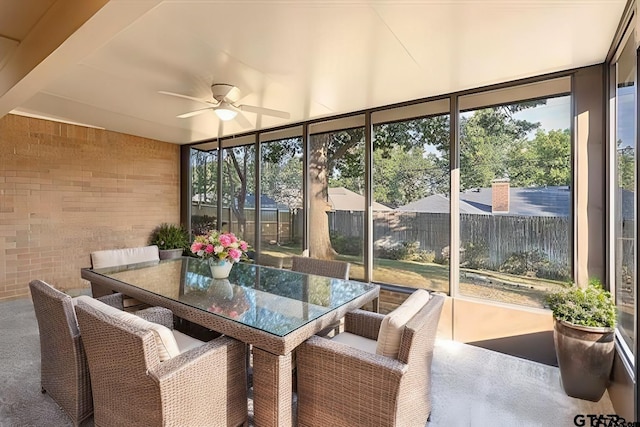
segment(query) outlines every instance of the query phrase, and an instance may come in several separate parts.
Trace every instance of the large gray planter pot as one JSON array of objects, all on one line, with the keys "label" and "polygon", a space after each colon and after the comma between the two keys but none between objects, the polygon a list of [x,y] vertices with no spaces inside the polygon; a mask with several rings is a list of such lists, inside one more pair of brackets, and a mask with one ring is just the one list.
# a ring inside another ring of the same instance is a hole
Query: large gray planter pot
[{"label": "large gray planter pot", "polygon": [[612,328],[578,326],[562,321],[554,320],[554,341],[563,387],[567,395],[573,397],[591,401],[599,401],[608,385],[614,357],[614,332]]},{"label": "large gray planter pot", "polygon": [[159,250],[159,257],[161,260],[178,258],[182,256],[183,252],[183,249],[171,249],[167,250]]}]

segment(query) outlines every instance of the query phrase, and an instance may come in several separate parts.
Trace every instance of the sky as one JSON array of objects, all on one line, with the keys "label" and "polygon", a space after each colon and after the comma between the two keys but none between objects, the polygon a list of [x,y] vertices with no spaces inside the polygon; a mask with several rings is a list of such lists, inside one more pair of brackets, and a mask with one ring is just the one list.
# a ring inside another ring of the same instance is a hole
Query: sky
[{"label": "sky", "polygon": [[532,122],[541,122],[541,129],[546,131],[553,130],[560,130],[569,129],[571,125],[571,99],[569,95],[561,97],[548,99],[546,105],[539,106],[534,108],[524,110],[519,112],[514,115],[515,118]]}]

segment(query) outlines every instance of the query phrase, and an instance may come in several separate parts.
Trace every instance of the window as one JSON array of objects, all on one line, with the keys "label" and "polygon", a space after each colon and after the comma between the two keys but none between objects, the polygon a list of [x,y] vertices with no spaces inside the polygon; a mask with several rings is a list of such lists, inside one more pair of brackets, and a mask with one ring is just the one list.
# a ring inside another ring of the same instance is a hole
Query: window
[{"label": "window", "polygon": [[303,155],[302,138],[297,137],[277,140],[262,143],[261,182],[261,252],[278,257],[277,253],[294,254],[300,254],[302,250],[303,202]]},{"label": "window", "polygon": [[615,297],[618,310],[618,330],[625,344],[631,349],[635,349],[634,342],[636,320],[634,314],[636,299],[635,285],[636,281],[636,233],[635,220],[637,215],[635,195],[636,191],[636,103],[636,61],[635,40],[632,34],[627,41],[615,65],[615,153],[614,195],[615,257]]},{"label": "window", "polygon": [[374,125],[373,173],[374,263],[373,280],[377,282],[432,290],[449,293],[449,268],[448,251],[450,239],[449,158],[449,114]]},{"label": "window", "polygon": [[548,293],[561,287],[572,279],[571,250],[572,203],[571,190],[572,176],[570,124],[571,120],[570,95],[468,110],[460,115],[460,191],[459,197],[460,225],[460,269],[459,288],[460,294],[497,301],[543,308]]},{"label": "window", "polygon": [[191,230],[193,235],[203,234],[209,230],[216,228],[217,208],[217,189],[218,151],[204,151],[192,148],[190,151],[191,156]]},{"label": "window", "polygon": [[255,145],[246,145],[232,148],[224,148],[223,153],[223,160],[222,205],[223,209],[221,229],[233,232],[240,238],[253,245],[255,240]]},{"label": "window", "polygon": [[364,213],[365,209],[364,188],[364,128],[359,127],[350,129],[310,135],[309,154],[309,245],[310,256],[320,258],[330,258],[335,255],[338,259],[351,263],[350,278],[364,280],[363,258],[364,236]]}]

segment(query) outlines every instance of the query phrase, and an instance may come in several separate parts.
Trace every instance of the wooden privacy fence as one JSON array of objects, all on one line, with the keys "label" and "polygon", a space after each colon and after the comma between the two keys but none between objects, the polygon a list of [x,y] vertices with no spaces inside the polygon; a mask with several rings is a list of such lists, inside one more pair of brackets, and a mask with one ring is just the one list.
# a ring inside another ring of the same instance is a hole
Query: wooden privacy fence
[{"label": "wooden privacy fence", "polygon": [[[568,217],[493,215],[460,214],[460,222],[461,248],[468,248],[471,244],[486,251],[486,267],[496,269],[513,253],[541,251],[550,262],[568,266],[570,257],[570,222]],[[441,257],[448,251],[450,243],[449,233],[451,216],[447,213],[433,213],[398,211],[374,211],[374,243],[377,248],[390,248],[404,242],[409,243],[418,242],[420,250],[434,252],[436,257]],[[263,241],[274,241],[280,243],[287,243],[301,238],[303,211],[278,210],[270,208],[263,208],[261,213],[262,223],[261,237]],[[328,213],[330,233],[356,238],[362,241],[364,234],[364,211],[333,211]],[[216,216],[216,207],[211,205],[194,205],[192,215]],[[253,208],[245,208],[247,237],[253,236],[255,212]],[[222,223],[231,224],[230,229],[237,232],[237,220],[226,207],[223,211]],[[461,256],[463,261],[465,256],[464,251]]]},{"label": "wooden privacy fence", "polygon": [[[566,217],[491,215],[460,214],[460,222],[461,248],[468,248],[470,243],[477,247],[486,248],[488,268],[498,268],[512,253],[540,251],[552,262],[567,266],[569,258],[570,220]],[[391,247],[403,242],[419,242],[419,250],[432,251],[439,257],[449,249],[450,214],[446,213],[431,213],[396,211],[386,211],[374,213],[374,244],[378,247]],[[336,211],[329,214],[330,231],[343,236],[362,237],[364,228],[364,212]]]},{"label": "wooden privacy fence", "polygon": [[[263,242],[287,243],[293,241],[297,235],[302,234],[293,226],[299,222],[296,219],[296,210],[268,208],[263,208],[261,211],[261,219],[262,227],[260,235]],[[213,205],[201,203],[192,203],[192,217],[201,217],[205,216],[215,218],[217,214],[217,207]],[[237,218],[233,213],[231,208],[225,207],[222,211],[222,219],[223,228],[238,233],[239,231],[239,222]],[[245,234],[244,238],[252,243],[255,229],[255,208],[245,208],[244,212],[246,220],[245,225]]]}]

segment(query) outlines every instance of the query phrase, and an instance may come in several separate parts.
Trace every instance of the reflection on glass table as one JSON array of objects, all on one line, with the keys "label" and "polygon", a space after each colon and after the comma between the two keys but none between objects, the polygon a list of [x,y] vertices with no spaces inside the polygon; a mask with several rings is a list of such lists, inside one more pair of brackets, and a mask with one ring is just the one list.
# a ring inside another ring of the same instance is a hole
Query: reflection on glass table
[{"label": "reflection on glass table", "polygon": [[228,279],[212,279],[207,262],[197,258],[184,257],[180,259],[166,260],[151,266],[124,266],[93,270],[97,273],[115,279],[198,309],[203,310],[278,336],[283,336],[370,291],[375,286],[365,283],[318,276],[244,263],[235,263]]},{"label": "reflection on glass table", "polygon": [[[349,281],[350,286],[346,286],[343,280],[307,275],[289,271],[241,263],[235,264],[228,279],[212,279],[197,259],[189,260],[189,266],[185,276],[183,292],[180,301],[263,330],[281,336],[349,301],[362,294],[363,287],[351,285],[358,282]],[[361,283],[365,288],[371,286]]]}]

